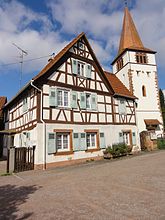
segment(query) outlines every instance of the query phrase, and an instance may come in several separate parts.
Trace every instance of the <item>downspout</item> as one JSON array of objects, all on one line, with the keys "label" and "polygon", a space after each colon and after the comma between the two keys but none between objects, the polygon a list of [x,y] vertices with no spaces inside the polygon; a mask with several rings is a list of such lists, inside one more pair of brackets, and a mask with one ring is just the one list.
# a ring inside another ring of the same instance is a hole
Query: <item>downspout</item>
[{"label": "downspout", "polygon": [[37,87],[33,84],[34,80],[31,80],[30,84],[32,84],[30,85],[41,93],[40,109],[40,119],[43,125],[43,165],[44,163],[43,170],[47,169],[46,168],[46,124],[44,120],[43,119],[43,91]]}]

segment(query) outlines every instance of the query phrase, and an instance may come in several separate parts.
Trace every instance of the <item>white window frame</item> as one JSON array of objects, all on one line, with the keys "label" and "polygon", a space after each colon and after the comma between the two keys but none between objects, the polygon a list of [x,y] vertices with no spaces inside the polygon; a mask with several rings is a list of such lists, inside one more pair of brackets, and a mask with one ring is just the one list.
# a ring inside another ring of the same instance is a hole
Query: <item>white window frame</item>
[{"label": "white window frame", "polygon": [[[56,135],[56,144],[57,152],[65,152],[70,151],[70,133],[66,132],[57,132]],[[64,136],[67,135],[67,143],[68,145],[66,150],[64,147]],[[61,149],[58,149],[58,136],[61,136]]]},{"label": "white window frame", "polygon": [[[96,136],[97,138],[97,133],[95,132],[87,132],[86,135],[86,141],[87,149],[96,149],[97,147],[97,141]],[[94,135],[94,145],[93,147],[93,142],[92,135]],[[89,141],[89,146],[88,143],[88,139]],[[89,136],[89,140],[88,138]]]},{"label": "white window frame", "polygon": [[[91,109],[91,93],[85,93],[86,97],[86,107],[87,109]],[[87,105],[87,97],[89,94],[89,108]]]},{"label": "white window frame", "polygon": [[[70,91],[68,90],[63,89],[59,88],[57,88],[57,106],[59,107],[68,108],[70,105]],[[59,93],[60,91],[62,95],[62,105],[59,105],[59,99],[58,101]],[[66,105],[68,106],[64,105],[65,100],[64,99],[65,95],[63,94],[67,93],[68,95],[67,99],[68,97],[67,103],[68,101],[68,105]]]},{"label": "white window frame", "polygon": [[[27,96],[24,98],[23,97],[22,106],[22,112],[24,113],[28,111],[29,107],[29,103],[28,102],[29,100]],[[26,109],[24,109],[24,107],[26,104]],[[26,103],[23,102],[26,100]]]},{"label": "white window frame", "polygon": [[[77,75],[83,77],[85,77],[85,63],[82,62],[78,60],[77,63]],[[79,64],[80,66],[80,72],[79,69]]]}]

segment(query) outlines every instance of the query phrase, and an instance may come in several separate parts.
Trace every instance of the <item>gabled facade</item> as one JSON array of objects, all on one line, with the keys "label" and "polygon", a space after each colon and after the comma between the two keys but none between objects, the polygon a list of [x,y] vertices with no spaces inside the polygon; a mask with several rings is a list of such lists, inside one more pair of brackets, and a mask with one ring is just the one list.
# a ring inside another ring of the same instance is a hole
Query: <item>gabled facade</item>
[{"label": "gabled facade", "polygon": [[89,158],[98,157],[103,155],[103,149],[115,143],[124,142],[134,150],[139,150],[139,142],[136,123],[135,110],[135,96],[131,94],[121,81],[114,75],[103,71],[84,33],[82,33],[71,42],[50,61],[45,68],[24,87],[5,107],[6,115],[9,119],[6,123],[9,130],[15,131],[13,138],[14,146],[18,147],[25,146],[35,146],[35,163],[36,167],[47,167],[51,166],[55,163],[62,162],[68,162],[76,160],[83,160]]},{"label": "gabled facade", "polygon": [[121,35],[119,48],[117,56],[112,63],[113,67],[113,72],[123,83],[129,90],[130,92],[138,98],[136,102],[136,109],[137,125],[139,133],[145,130],[149,130],[154,137],[163,135],[163,124],[160,106],[158,85],[157,72],[157,67],[155,57],[156,52],[144,47],[131,16],[128,8],[125,8],[125,12],[124,16],[123,27]]}]

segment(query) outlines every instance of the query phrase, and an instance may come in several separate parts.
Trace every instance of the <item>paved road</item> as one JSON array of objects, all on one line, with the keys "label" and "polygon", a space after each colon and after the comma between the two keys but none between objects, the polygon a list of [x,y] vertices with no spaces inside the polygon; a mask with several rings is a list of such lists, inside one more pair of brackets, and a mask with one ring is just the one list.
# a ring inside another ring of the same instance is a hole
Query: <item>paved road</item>
[{"label": "paved road", "polygon": [[65,219],[69,220],[72,219],[78,220],[89,219],[102,220],[106,219],[119,220],[129,219],[132,220],[137,219],[156,220],[158,219],[165,220],[165,150],[153,153],[147,154],[140,156],[119,160],[113,162],[107,161],[100,161],[76,166],[61,168],[57,168],[53,170],[43,171],[33,171],[20,173],[16,176],[0,177],[0,219],[26,219],[41,220],[54,219],[52,220]]}]

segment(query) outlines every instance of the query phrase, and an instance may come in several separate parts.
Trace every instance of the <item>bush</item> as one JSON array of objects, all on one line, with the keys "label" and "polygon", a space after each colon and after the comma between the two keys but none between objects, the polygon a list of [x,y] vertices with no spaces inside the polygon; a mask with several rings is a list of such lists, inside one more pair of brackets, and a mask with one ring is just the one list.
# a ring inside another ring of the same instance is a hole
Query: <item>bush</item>
[{"label": "bush", "polygon": [[165,151],[165,139],[157,139],[157,143],[158,149],[164,149]]},{"label": "bush", "polygon": [[130,150],[126,144],[124,143],[119,143],[117,144],[113,144],[112,147],[110,145],[104,152],[104,154],[106,154],[110,153],[113,157],[117,157],[127,155],[130,151]]}]

